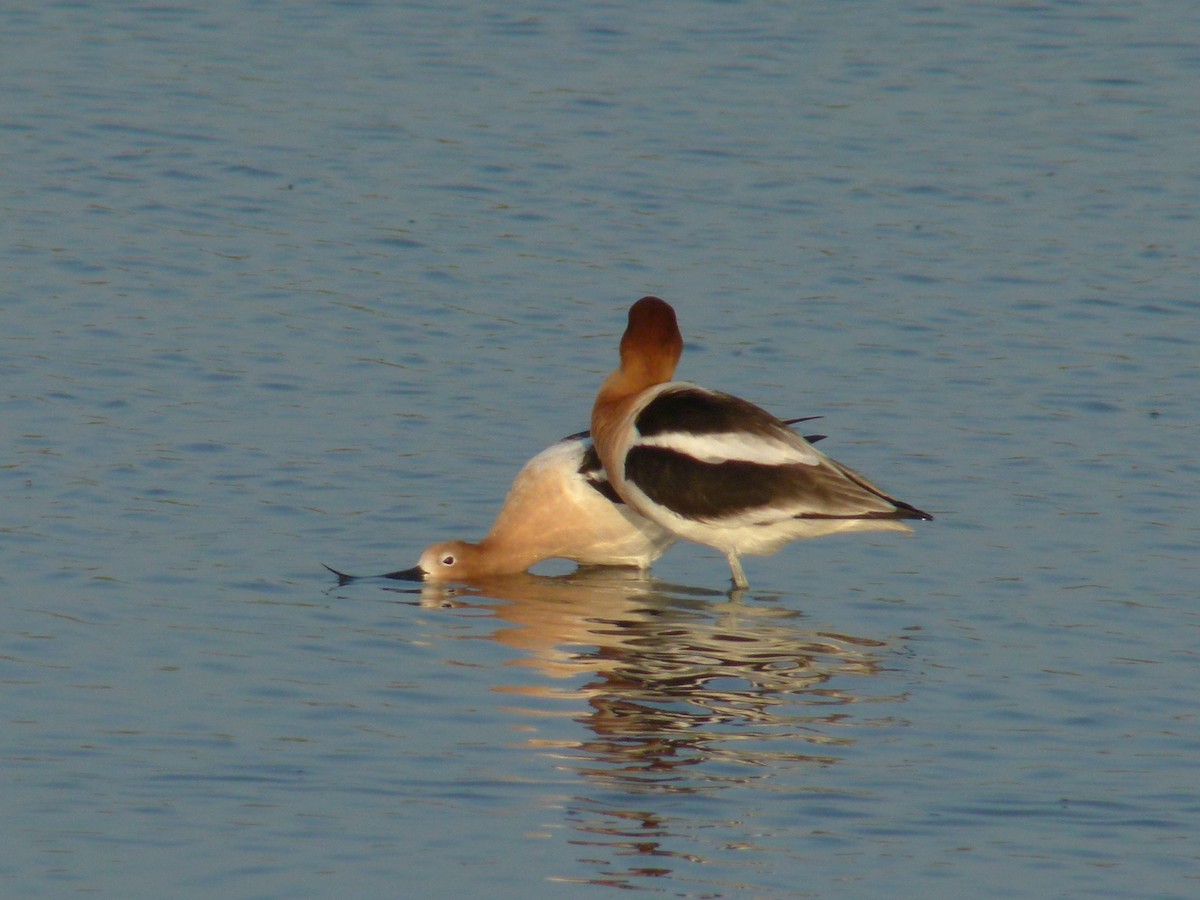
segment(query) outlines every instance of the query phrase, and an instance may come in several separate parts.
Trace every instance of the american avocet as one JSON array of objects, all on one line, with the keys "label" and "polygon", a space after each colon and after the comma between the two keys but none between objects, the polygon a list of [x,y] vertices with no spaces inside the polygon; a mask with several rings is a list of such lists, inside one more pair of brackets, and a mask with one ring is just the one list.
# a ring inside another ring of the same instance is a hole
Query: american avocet
[{"label": "american avocet", "polygon": [[929,514],[888,495],[849,468],[825,456],[771,414],[744,399],[671,380],[683,348],[673,308],[657,297],[644,297],[632,306],[620,347],[620,366],[603,382],[593,407],[591,425],[598,452],[614,489],[630,506],[673,534],[721,550],[727,557],[735,587],[748,587],[739,557],[743,554],[768,555],[793,540],[849,531],[911,530],[902,519],[933,519]]},{"label": "american avocet", "polygon": [[[517,573],[549,558],[564,558],[586,566],[621,566],[645,569],[677,540],[673,535],[637,513],[619,498],[607,479],[589,432],[583,431],[560,440],[531,459],[518,474],[487,537],[477,543],[450,541],[433,544],[422,553],[418,566],[376,577],[435,583]],[[360,577],[325,566],[345,583]],[[786,420],[789,424],[807,421],[815,417]],[[816,442],[825,435],[808,435],[807,440]]]},{"label": "american avocet", "polygon": [[645,569],[676,540],[673,535],[629,508],[612,490],[587,431],[560,440],[532,458],[518,473],[488,534],[477,543],[455,540],[435,543],[424,550],[416,567],[387,575],[392,578],[436,582],[468,579],[520,572],[544,560],[559,557],[585,565],[632,566]]},{"label": "american avocet", "polygon": [[[519,473],[487,538],[477,543],[454,541],[441,542],[426,548],[417,567],[373,577],[436,583],[514,574],[548,558],[564,558],[588,566],[621,566],[645,569],[677,540],[673,535],[632,510],[614,491],[606,476],[588,431],[583,431],[561,440],[532,458]],[[360,578],[325,566],[345,583]],[[786,424],[806,422],[817,416],[785,420]],[[821,441],[826,435],[806,435],[809,442]]]}]

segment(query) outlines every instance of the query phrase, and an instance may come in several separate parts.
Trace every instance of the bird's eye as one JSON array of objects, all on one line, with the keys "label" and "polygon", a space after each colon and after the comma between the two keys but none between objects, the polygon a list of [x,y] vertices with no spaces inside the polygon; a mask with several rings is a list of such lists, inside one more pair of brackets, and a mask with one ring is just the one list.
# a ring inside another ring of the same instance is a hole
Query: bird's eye
[{"label": "bird's eye", "polygon": [[442,565],[449,567],[454,565],[456,561],[455,557],[452,555],[446,555],[441,559]]}]

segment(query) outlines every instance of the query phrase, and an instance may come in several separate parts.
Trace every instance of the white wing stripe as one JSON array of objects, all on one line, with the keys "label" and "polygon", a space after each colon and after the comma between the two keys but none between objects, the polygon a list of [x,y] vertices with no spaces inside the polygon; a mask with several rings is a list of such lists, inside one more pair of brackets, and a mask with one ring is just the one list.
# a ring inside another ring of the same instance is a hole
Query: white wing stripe
[{"label": "white wing stripe", "polygon": [[802,464],[816,467],[823,462],[818,452],[803,444],[739,432],[708,433],[699,435],[687,432],[666,432],[647,437],[638,437],[633,445],[669,449],[692,457],[704,463],[720,463],[728,461],[737,461],[768,465],[787,465]]}]

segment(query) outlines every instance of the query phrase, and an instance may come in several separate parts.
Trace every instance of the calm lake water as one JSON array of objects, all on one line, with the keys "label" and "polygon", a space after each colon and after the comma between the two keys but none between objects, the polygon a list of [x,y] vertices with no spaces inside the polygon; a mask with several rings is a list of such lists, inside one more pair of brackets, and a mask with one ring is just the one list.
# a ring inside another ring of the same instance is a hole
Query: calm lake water
[{"label": "calm lake water", "polygon": [[[13,897],[615,896],[626,888],[674,897],[1192,897],[1200,895],[1200,300],[1200,11],[1180,4],[616,3],[342,3],[303,8],[244,2],[156,5],[48,3],[0,11],[0,436],[0,603],[1,892]],[[870,535],[809,541],[745,563],[753,589],[731,600],[724,559],[704,547],[676,546],[647,577],[546,564],[537,574],[438,591],[373,579],[339,588],[319,563],[366,574],[409,566],[430,540],[482,535],[520,464],[555,438],[582,429],[633,300],[649,292],[675,304],[687,344],[680,374],[791,416],[820,415],[826,451],[938,517],[911,536]]]}]

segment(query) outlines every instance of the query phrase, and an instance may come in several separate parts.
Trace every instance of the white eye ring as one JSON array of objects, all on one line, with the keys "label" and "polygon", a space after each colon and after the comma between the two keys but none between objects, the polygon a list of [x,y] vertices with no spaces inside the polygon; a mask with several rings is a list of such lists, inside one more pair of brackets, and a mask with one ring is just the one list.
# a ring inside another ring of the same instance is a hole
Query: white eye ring
[{"label": "white eye ring", "polygon": [[449,567],[454,565],[456,561],[454,555],[445,555],[441,561],[442,565]]}]

